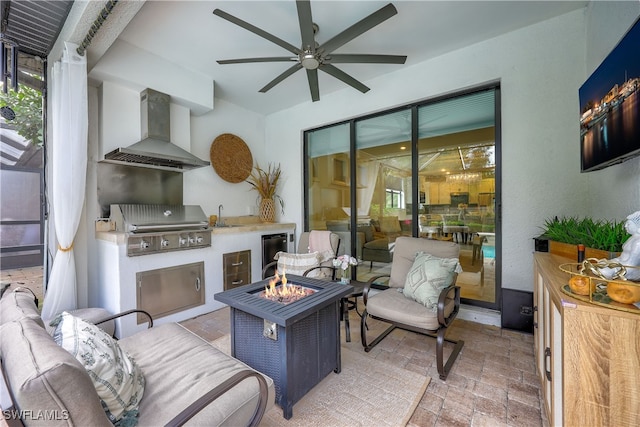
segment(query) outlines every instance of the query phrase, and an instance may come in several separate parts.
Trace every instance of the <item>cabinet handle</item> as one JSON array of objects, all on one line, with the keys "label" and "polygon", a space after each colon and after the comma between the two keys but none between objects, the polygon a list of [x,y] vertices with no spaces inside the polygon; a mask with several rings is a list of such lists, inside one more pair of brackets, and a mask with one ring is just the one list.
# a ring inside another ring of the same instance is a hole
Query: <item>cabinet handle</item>
[{"label": "cabinet handle", "polygon": [[236,285],[244,283],[243,282],[243,280],[238,280],[236,281],[232,281],[232,285]]},{"label": "cabinet handle", "polygon": [[232,263],[231,266],[238,266],[243,265],[244,262],[239,262],[235,263]]},{"label": "cabinet handle", "polygon": [[195,288],[197,292],[200,292],[201,286],[201,281],[200,277],[197,277],[195,283]]},{"label": "cabinet handle", "polygon": [[[538,327],[538,322],[534,322],[533,325],[533,326],[536,330]],[[533,311],[536,312],[538,311],[538,308],[536,304],[533,308]]]},{"label": "cabinet handle", "polygon": [[550,371],[548,367],[547,360],[551,358],[551,349],[547,346],[544,351],[545,358],[544,367],[545,371],[545,375],[548,381],[552,381],[551,371]]}]

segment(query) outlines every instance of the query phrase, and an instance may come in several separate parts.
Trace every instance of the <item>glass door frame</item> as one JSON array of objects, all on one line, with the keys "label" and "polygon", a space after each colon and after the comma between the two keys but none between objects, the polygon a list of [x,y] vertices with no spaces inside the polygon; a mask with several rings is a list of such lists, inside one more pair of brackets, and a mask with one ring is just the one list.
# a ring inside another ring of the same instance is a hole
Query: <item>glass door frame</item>
[{"label": "glass door frame", "polygon": [[[361,116],[311,129],[303,130],[303,226],[305,231],[309,231],[309,219],[310,215],[309,196],[310,183],[308,166],[309,144],[309,136],[312,132],[340,125],[349,124],[349,144],[350,182],[352,186],[357,181],[356,130],[356,122],[381,116],[403,110],[411,110],[411,174],[412,180],[411,184],[412,200],[419,200],[419,151],[418,147],[419,135],[418,108],[422,106],[490,90],[494,90],[495,164],[495,302],[490,302],[472,299],[461,298],[461,303],[496,310],[501,310],[501,290],[502,286],[501,269],[502,227],[502,202],[501,179],[502,174],[501,105],[501,89],[499,81],[494,81],[479,86],[426,99],[371,114]],[[348,248],[348,253],[355,253],[357,224],[358,220],[357,215],[350,215],[351,248]],[[419,237],[419,211],[414,207],[411,212],[412,224],[412,236]],[[352,207],[357,206],[357,191],[352,187],[350,193],[350,203]],[[357,274],[357,267],[353,267],[354,274]]]}]

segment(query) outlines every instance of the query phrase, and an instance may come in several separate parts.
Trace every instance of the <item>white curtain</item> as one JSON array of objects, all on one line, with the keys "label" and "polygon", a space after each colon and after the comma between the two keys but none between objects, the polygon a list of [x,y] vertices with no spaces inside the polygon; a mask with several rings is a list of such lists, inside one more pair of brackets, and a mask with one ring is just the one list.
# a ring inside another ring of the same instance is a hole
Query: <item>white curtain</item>
[{"label": "white curtain", "polygon": [[374,194],[377,177],[380,167],[380,161],[371,161],[360,167],[360,175],[358,184],[364,187],[358,189],[358,216],[365,216],[369,215],[370,206]]},{"label": "white curtain", "polygon": [[88,129],[87,92],[87,71],[86,58],[76,53],[77,45],[66,42],[62,59],[54,64],[49,87],[52,99],[52,137],[47,144],[51,155],[51,194],[54,225],[58,244],[43,304],[42,315],[43,319],[52,319],[58,312],[77,308],[76,273],[73,246],[74,239],[79,223],[85,196],[85,188],[87,168],[87,135]]}]

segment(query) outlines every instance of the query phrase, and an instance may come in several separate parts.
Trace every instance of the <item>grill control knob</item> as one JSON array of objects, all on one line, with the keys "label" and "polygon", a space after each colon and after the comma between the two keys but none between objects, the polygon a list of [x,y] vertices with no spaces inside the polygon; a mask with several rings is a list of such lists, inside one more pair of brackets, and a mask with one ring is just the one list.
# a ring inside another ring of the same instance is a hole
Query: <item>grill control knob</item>
[{"label": "grill control knob", "polygon": [[161,247],[165,247],[165,248],[169,246],[169,240],[163,238],[161,241]]},{"label": "grill control knob", "polygon": [[187,239],[184,237],[180,236],[179,239],[179,245],[182,246],[186,244],[187,243]]},{"label": "grill control knob", "polygon": [[194,244],[196,241],[195,237],[193,236],[189,236],[189,242],[190,244]]},{"label": "grill control knob", "polygon": [[140,243],[140,248],[143,249],[148,249],[150,247],[150,243],[148,241],[142,240]]},{"label": "grill control knob", "polygon": [[196,243],[201,244],[203,241],[204,240],[202,236],[196,236]]}]

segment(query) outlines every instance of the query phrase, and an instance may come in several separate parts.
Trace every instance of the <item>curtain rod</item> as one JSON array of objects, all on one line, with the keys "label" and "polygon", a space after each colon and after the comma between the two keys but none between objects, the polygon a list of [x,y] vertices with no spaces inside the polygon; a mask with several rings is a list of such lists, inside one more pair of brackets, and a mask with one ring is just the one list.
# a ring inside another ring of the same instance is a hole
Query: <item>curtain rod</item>
[{"label": "curtain rod", "polygon": [[118,2],[118,0],[109,0],[101,11],[96,19],[91,26],[80,46],[76,50],[79,55],[84,56],[85,51],[89,46],[93,38],[106,20],[112,10]]}]

